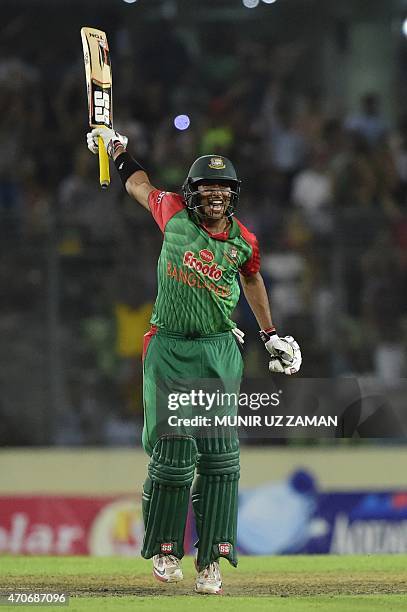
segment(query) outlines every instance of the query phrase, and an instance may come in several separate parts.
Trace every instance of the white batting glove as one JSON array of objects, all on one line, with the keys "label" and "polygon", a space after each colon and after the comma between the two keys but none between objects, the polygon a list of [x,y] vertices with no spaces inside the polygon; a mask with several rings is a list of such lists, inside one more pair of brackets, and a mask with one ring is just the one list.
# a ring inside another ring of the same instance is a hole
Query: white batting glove
[{"label": "white batting glove", "polygon": [[110,157],[112,157],[115,150],[119,145],[126,149],[128,142],[128,138],[109,128],[103,127],[93,128],[91,132],[87,133],[87,145],[89,150],[94,154],[98,154],[98,137],[100,136],[104,143],[107,152]]},{"label": "white batting glove", "polygon": [[243,345],[244,343],[244,339],[245,333],[241,330],[236,327],[231,330],[237,340],[240,345]]},{"label": "white batting glove", "polygon": [[261,330],[260,334],[267,350],[271,354],[271,359],[269,363],[269,370],[273,372],[282,373],[289,375],[297,373],[301,366],[302,360],[301,351],[299,346],[292,336],[288,336],[280,338],[275,332],[269,333],[269,330]]}]

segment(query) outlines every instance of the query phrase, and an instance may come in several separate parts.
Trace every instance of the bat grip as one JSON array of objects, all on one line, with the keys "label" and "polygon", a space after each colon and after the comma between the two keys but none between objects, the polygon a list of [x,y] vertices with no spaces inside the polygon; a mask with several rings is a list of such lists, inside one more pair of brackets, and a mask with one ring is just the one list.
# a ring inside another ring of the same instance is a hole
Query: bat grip
[{"label": "bat grip", "polygon": [[110,183],[109,160],[106,149],[103,140],[99,135],[98,140],[99,163],[100,177],[100,184],[103,189],[107,189]]}]

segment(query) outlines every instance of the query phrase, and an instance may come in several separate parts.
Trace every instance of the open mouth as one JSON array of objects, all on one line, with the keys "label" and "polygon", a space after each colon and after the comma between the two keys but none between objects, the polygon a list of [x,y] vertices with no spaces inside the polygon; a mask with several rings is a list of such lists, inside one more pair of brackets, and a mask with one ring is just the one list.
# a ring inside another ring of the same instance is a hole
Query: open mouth
[{"label": "open mouth", "polygon": [[210,205],[213,212],[219,212],[223,211],[224,205],[223,201],[220,199],[215,199],[210,201]]}]

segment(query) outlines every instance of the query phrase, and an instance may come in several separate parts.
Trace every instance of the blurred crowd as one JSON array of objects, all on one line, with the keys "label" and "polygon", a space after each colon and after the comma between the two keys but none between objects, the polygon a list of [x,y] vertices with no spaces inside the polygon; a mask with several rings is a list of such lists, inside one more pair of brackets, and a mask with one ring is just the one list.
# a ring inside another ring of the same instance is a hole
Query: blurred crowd
[{"label": "blurred crowd", "polygon": [[[274,45],[241,39],[231,53],[223,53],[222,42],[212,45],[209,31],[204,50],[157,22],[142,40],[133,41],[130,30],[120,26],[112,37],[115,129],[129,137],[129,150],[147,170],[154,186],[179,192],[189,167],[198,155],[212,153],[227,155],[233,162],[243,183],[237,216],[258,236],[262,254],[262,268],[279,332],[295,335],[303,348],[303,376],[324,377],[352,374],[379,377],[391,385],[406,374],[407,176],[407,116],[391,123],[382,113],[380,94],[366,91],[358,109],[332,108],[318,88],[304,86],[298,76],[301,45]],[[22,52],[20,56],[3,54],[0,60],[0,288],[2,298],[0,302],[0,444],[139,444],[142,419],[140,350],[156,292],[156,265],[161,243],[160,231],[147,213],[126,195],[112,165],[112,184],[106,193],[99,188],[97,161],[86,148],[87,114],[83,60],[79,53],[69,60],[64,56],[32,58]],[[243,299],[235,316],[240,327],[246,331],[246,375],[266,374],[266,356],[257,336],[257,324]],[[172,120],[183,112],[192,120],[189,129],[177,131]]]}]

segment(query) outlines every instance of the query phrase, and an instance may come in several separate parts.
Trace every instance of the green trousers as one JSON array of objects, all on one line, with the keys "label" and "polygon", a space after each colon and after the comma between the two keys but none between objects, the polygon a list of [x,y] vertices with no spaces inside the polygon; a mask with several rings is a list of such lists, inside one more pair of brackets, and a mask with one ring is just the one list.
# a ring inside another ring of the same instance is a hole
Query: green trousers
[{"label": "green trousers", "polygon": [[[151,458],[146,481],[143,488],[143,512],[145,527],[142,556],[148,558],[160,553],[172,554],[181,559],[184,553],[183,543],[192,482],[196,473],[195,482],[192,491],[192,500],[198,534],[196,563],[199,571],[222,556],[233,565],[237,566],[236,543],[238,495],[238,483],[240,471],[238,438],[236,428],[221,423],[213,425],[216,416],[224,418],[237,415],[238,398],[243,362],[236,340],[231,332],[193,339],[182,337],[176,334],[158,331],[157,335],[147,334],[144,357],[144,413],[143,446]],[[175,427],[169,425],[168,419],[183,421]],[[193,418],[207,419],[194,425]],[[191,391],[204,394],[192,397]],[[207,396],[213,398],[209,403]]]},{"label": "green trousers", "polygon": [[[221,405],[216,401],[220,395],[212,396],[215,400],[210,409],[186,402],[175,409],[169,410],[169,398],[173,400],[173,406],[178,405],[175,397],[181,394],[190,394],[193,387],[198,392],[199,388],[206,393],[238,394],[243,370],[243,360],[236,340],[231,332],[222,333],[193,339],[183,337],[178,334],[158,330],[156,334],[150,337],[148,345],[145,349],[143,373],[144,425],[142,439],[143,447],[150,456],[159,437],[166,434],[183,435],[194,435],[196,429],[203,433],[206,427],[168,426],[168,417],[190,418],[197,416],[212,418],[212,424],[214,415],[222,416],[227,415],[233,416],[237,414],[237,406],[232,397],[224,398]],[[196,395],[195,402],[200,401]]]}]

